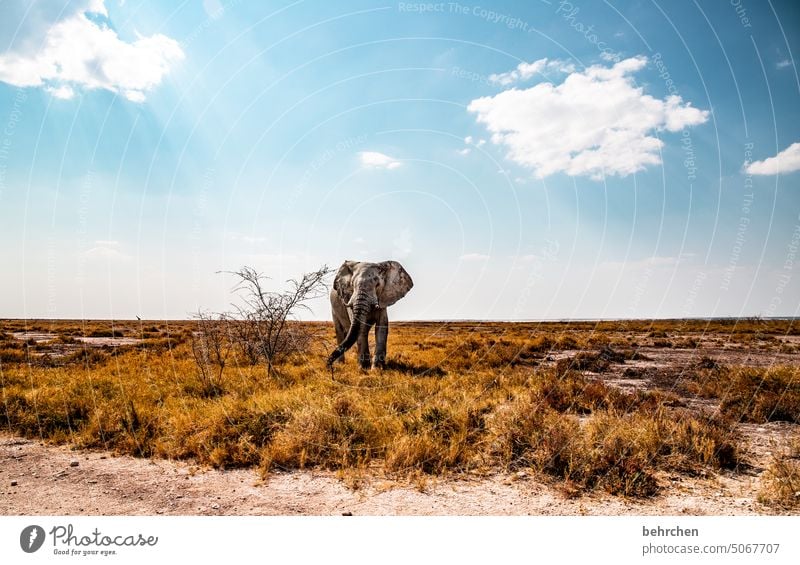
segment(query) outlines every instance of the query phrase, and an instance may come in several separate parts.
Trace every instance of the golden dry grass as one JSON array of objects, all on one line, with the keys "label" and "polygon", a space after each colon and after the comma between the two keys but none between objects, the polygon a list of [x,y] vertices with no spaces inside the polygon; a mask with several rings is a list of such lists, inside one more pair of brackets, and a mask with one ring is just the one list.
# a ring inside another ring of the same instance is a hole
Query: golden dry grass
[{"label": "golden dry grass", "polygon": [[[710,322],[628,322],[532,324],[477,324],[403,323],[392,326],[389,360],[385,371],[361,372],[350,354],[346,365],[337,365],[333,375],[324,368],[325,353],[332,344],[332,328],[327,324],[311,324],[321,339],[307,355],[291,357],[271,379],[262,368],[234,358],[228,363],[216,395],[207,394],[188,345],[192,322],[154,322],[6,321],[0,339],[0,424],[27,436],[149,457],[189,458],[218,467],[259,466],[263,472],[314,467],[359,472],[381,472],[396,478],[446,474],[486,474],[501,470],[528,469],[560,484],[569,494],[597,488],[628,496],[647,496],[656,493],[660,471],[691,473],[735,467],[740,460],[733,419],[763,421],[795,409],[797,368],[743,370],[698,369],[695,385],[701,394],[721,399],[723,413],[715,419],[688,411],[676,395],[656,390],[625,392],[581,371],[602,372],[604,365],[637,358],[637,344],[678,335],[678,323],[706,333]],[[723,338],[759,334],[796,335],[793,323],[752,321],[739,326],[715,322]],[[90,347],[80,340],[85,336],[139,338],[139,344]],[[25,342],[10,335],[24,330],[58,334],[48,343]],[[544,363],[550,354],[587,349],[563,363]],[[668,337],[648,338],[653,331]]]},{"label": "golden dry grass", "polygon": [[759,501],[781,509],[791,510],[800,508],[800,436],[796,436],[788,448],[774,455],[771,464],[762,477],[762,486],[759,495]]}]

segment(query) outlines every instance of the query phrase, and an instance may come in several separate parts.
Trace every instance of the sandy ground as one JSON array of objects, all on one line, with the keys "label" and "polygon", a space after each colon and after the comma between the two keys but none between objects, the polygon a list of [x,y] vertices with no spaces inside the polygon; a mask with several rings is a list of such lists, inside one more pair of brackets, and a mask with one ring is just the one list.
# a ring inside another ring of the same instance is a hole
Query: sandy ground
[{"label": "sandy ground", "polygon": [[[727,474],[706,478],[660,477],[665,494],[647,501],[633,501],[600,493],[569,499],[557,490],[522,473],[474,479],[429,481],[422,491],[417,487],[373,478],[354,491],[332,473],[307,471],[275,474],[263,482],[254,470],[221,471],[201,468],[185,462],[139,459],[127,456],[116,457],[107,452],[77,451],[0,433],[0,515],[336,515],[348,513],[360,515],[716,515],[771,514],[775,513],[756,501],[760,468],[747,473]],[[784,435],[781,425],[767,425],[751,431],[762,437]],[[769,450],[771,441],[763,445]]]}]

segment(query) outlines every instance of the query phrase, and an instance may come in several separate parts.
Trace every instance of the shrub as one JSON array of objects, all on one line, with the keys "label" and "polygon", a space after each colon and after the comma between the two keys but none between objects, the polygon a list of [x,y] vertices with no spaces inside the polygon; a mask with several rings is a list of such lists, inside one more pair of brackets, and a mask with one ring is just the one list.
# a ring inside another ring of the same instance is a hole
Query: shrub
[{"label": "shrub", "polygon": [[796,437],[790,444],[789,448],[778,454],[774,455],[771,464],[761,477],[762,484],[759,494],[759,500],[763,503],[778,508],[789,510],[800,508],[800,437]]},{"label": "shrub", "polygon": [[91,331],[88,335],[88,337],[107,338],[120,338],[125,336],[124,331],[119,329],[97,329]]},{"label": "shrub", "polygon": [[7,347],[0,349],[0,362],[5,363],[21,363],[25,361],[27,357],[23,349],[16,348],[12,348]]},{"label": "shrub", "polygon": [[227,336],[227,327],[228,321],[224,315],[215,318],[213,315],[199,311],[194,317],[196,322],[196,331],[191,334],[191,348],[194,360],[197,367],[201,394],[210,397],[217,396],[223,392],[223,374],[232,345]]},{"label": "shrub", "polygon": [[380,429],[354,396],[345,395],[336,396],[330,403],[309,405],[294,412],[282,429],[275,434],[271,442],[263,451],[262,470],[318,467],[337,469],[364,465],[378,455],[382,455],[385,444],[384,437],[388,430]]},{"label": "shrub", "polygon": [[239,279],[236,288],[243,302],[237,307],[238,323],[246,326],[245,330],[237,335],[249,340],[255,339],[259,356],[265,363],[268,376],[272,376],[278,365],[296,353],[306,351],[314,335],[308,331],[308,326],[292,323],[293,318],[302,310],[309,310],[307,303],[327,293],[325,279],[332,271],[325,265],[316,271],[306,273],[299,279],[286,280],[289,288],[281,292],[265,290],[264,285],[266,277],[248,266],[232,273]]},{"label": "shrub", "polygon": [[800,367],[778,366],[766,368],[744,367],[732,369],[716,369],[699,375],[705,378],[701,386],[701,391],[704,395],[721,398],[721,411],[735,420],[759,423],[771,421],[785,421],[800,424]]}]

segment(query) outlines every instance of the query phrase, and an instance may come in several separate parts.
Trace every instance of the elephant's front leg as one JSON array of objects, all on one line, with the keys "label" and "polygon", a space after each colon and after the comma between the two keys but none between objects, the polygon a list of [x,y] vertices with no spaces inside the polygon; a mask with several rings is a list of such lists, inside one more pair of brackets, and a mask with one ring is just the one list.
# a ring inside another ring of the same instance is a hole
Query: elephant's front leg
[{"label": "elephant's front leg", "polygon": [[384,368],[386,361],[387,345],[389,325],[387,311],[384,307],[379,313],[375,327],[376,347],[376,351],[373,366],[376,368]]},{"label": "elephant's front leg", "polygon": [[368,337],[369,331],[368,327],[360,332],[357,343],[359,364],[362,369],[369,369],[371,357],[370,354]]}]

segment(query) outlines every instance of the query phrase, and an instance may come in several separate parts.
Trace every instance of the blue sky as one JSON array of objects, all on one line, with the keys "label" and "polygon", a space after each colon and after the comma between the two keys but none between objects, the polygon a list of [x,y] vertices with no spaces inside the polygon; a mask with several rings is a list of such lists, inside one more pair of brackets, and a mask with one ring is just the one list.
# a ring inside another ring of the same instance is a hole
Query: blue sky
[{"label": "blue sky", "polygon": [[[791,2],[494,2],[490,3],[330,2],[164,2],[80,0],[62,4],[3,1],[0,28],[0,252],[0,317],[182,318],[198,308],[226,310],[233,280],[216,272],[250,265],[280,281],[325,263],[336,268],[344,259],[400,260],[415,280],[415,289],[391,310],[393,319],[506,319],[798,315],[800,296],[800,92],[797,64],[800,7]],[[316,319],[330,316],[324,300],[313,305]]]}]

